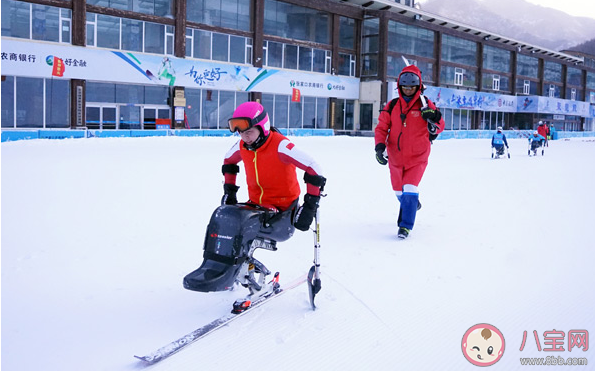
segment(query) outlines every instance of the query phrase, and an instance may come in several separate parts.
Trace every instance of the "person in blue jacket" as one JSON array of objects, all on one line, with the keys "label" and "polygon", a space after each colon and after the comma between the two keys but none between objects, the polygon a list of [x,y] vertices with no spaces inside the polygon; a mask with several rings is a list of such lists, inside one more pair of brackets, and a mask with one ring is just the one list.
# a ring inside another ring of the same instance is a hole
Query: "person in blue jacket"
[{"label": "person in blue jacket", "polygon": [[556,130],[556,129],[553,123],[552,123],[550,127],[550,139],[553,140],[557,139]]},{"label": "person in blue jacket", "polygon": [[545,140],[545,138],[536,131],[534,131],[532,135],[528,138],[530,145],[530,150],[536,152],[539,147],[541,147]]},{"label": "person in blue jacket", "polygon": [[500,156],[504,154],[504,147],[505,145],[508,150],[509,146],[505,135],[502,131],[502,127],[498,127],[497,129],[497,133],[493,135],[491,143],[492,147],[496,150],[497,155]]}]

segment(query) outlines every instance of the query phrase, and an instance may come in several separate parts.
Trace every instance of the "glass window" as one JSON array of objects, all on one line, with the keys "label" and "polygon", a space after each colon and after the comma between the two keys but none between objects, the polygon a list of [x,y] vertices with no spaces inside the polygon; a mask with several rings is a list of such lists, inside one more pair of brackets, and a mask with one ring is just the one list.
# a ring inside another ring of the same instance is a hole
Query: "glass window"
[{"label": "glass window", "polygon": [[105,83],[92,82],[88,81],[86,84],[86,102],[99,102],[116,103],[116,88],[115,84]]},{"label": "glass window", "polygon": [[355,64],[355,56],[350,54],[347,54],[339,53],[338,74],[340,75],[351,76],[355,76],[355,71],[354,67],[352,70],[352,61],[353,63],[353,68]]},{"label": "glass window", "polygon": [[172,18],[173,14],[173,0],[99,0],[87,0],[87,4],[94,5],[116,9],[131,11],[141,13]]},{"label": "glass window", "polygon": [[328,128],[328,99],[326,98],[317,98],[316,126],[316,128]]},{"label": "glass window", "polygon": [[568,67],[567,70],[567,83],[571,85],[574,85],[579,86],[583,84],[581,84],[582,78],[582,71],[579,69],[572,67]]},{"label": "glass window", "polygon": [[96,46],[96,36],[95,34],[97,21],[96,20],[96,15],[91,13],[87,13],[86,28],[86,45],[89,46]]},{"label": "glass window", "polygon": [[311,48],[303,47],[299,46],[299,64],[298,66],[299,70],[308,71],[312,71],[312,57],[313,51]]},{"label": "glass window", "polygon": [[265,0],[264,33],[270,35],[329,44],[330,40],[330,23],[328,13],[309,8],[302,7],[297,5],[285,3],[274,0]]},{"label": "glass window", "polygon": [[583,93],[582,89],[571,88],[567,88],[566,90],[566,94],[565,98],[571,100],[579,101],[583,101]]},{"label": "glass window", "polygon": [[192,22],[203,23],[212,26],[231,28],[236,30],[251,31],[250,20],[250,8],[251,0],[187,0],[187,8],[186,19]]},{"label": "glass window", "polygon": [[378,72],[378,56],[377,54],[374,54],[370,55],[363,55],[362,58],[362,76],[376,76]]},{"label": "glass window", "polygon": [[510,92],[510,86],[509,81],[510,81],[509,77],[503,75],[499,75],[490,73],[484,73],[482,77],[482,88],[486,90],[493,90],[503,92]]},{"label": "glass window", "polygon": [[230,46],[229,48],[230,52],[230,56],[229,61],[231,62],[245,64],[246,62],[246,38],[237,36],[230,35],[230,41],[229,39]]},{"label": "glass window", "polygon": [[192,89],[186,88],[185,91],[186,104],[185,111],[188,122],[189,128],[194,129],[200,129],[200,118],[201,96],[201,89]]},{"label": "glass window", "polygon": [[419,68],[422,74],[422,82],[427,83],[435,82],[434,81],[434,64],[430,62],[419,62],[418,64],[418,68]]},{"label": "glass window", "polygon": [[286,95],[275,95],[274,120],[274,126],[278,128],[289,128],[289,116],[288,118],[289,102],[290,96]]},{"label": "glass window", "polygon": [[126,19],[122,18],[122,49],[127,50],[141,52],[143,51],[143,22],[141,21]]},{"label": "glass window", "polygon": [[477,89],[476,80],[477,79],[476,74],[477,74],[474,70],[442,65],[441,68],[440,79],[441,79],[440,83],[447,85],[458,85],[466,87],[473,89]]},{"label": "glass window", "polygon": [[185,38],[186,42],[185,55],[187,57],[191,57],[193,56],[194,42],[194,33],[192,29],[188,28],[186,28],[186,33]]},{"label": "glass window", "polygon": [[587,72],[587,88],[591,89],[595,89],[595,72]]},{"label": "glass window", "polygon": [[1,82],[1,103],[0,107],[1,111],[1,128],[11,128],[15,126],[14,107],[15,98],[14,93],[14,82],[15,78],[12,76],[5,76]]},{"label": "glass window", "polygon": [[520,94],[531,95],[536,95],[537,93],[537,86],[538,86],[537,82],[524,79],[520,78],[519,77],[516,81],[516,93]]},{"label": "glass window", "polygon": [[556,82],[562,82],[562,65],[559,63],[552,62],[548,61],[544,61],[544,80]]},{"label": "glass window", "polygon": [[543,94],[541,95],[548,97],[562,98],[561,97],[561,87],[557,85],[553,84],[544,84]]},{"label": "glass window", "polygon": [[237,106],[235,102],[235,92],[229,91],[219,91],[219,111],[220,123],[219,128],[227,128],[228,126],[227,120],[233,116],[234,111]]},{"label": "glass window", "polygon": [[218,128],[218,91],[208,90],[204,90],[202,93],[202,124],[201,128],[206,129],[214,129]]},{"label": "glass window", "polygon": [[538,59],[536,58],[520,54],[517,54],[517,74],[520,75],[534,78],[538,78]]},{"label": "glass window", "polygon": [[213,43],[216,47],[212,48],[212,59],[220,61],[228,61],[229,37],[230,36],[218,33],[213,33],[212,38],[213,36]]},{"label": "glass window", "polygon": [[194,57],[202,59],[211,59],[211,32],[199,30],[194,29]]},{"label": "glass window", "polygon": [[442,60],[472,66],[476,66],[477,62],[477,45],[475,42],[471,41],[448,35],[443,35],[442,42]]},{"label": "glass window", "polygon": [[289,69],[297,69],[298,63],[297,64],[298,54],[298,47],[294,45],[289,45],[285,44],[284,47],[285,47],[284,62],[283,67]]},{"label": "glass window", "polygon": [[144,86],[140,85],[116,84],[116,103],[140,104],[144,103]]},{"label": "glass window", "polygon": [[30,27],[31,5],[32,4],[18,1],[6,0],[2,0],[1,5],[1,35],[4,36],[30,39]]},{"label": "glass window", "polygon": [[60,42],[66,43],[70,43],[71,41],[71,15],[70,17],[71,11],[68,9],[60,9],[61,25],[60,30],[61,28],[61,38]]},{"label": "glass window", "polygon": [[252,31],[251,22],[252,17],[251,14],[251,6],[252,0],[238,0],[238,12],[237,23],[234,28],[245,31]]},{"label": "glass window", "polygon": [[262,96],[261,103],[267,113],[268,114],[271,127],[273,127],[275,122],[274,117],[274,96],[273,94],[269,94],[263,93]]},{"label": "glass window", "polygon": [[380,34],[379,33],[379,18],[368,18],[364,20],[363,25],[363,36],[376,35]]},{"label": "glass window", "polygon": [[341,99],[337,99],[336,101],[335,99],[335,113],[333,127],[334,130],[344,130],[345,108],[345,100]]},{"label": "glass window", "polygon": [[2,32],[2,36],[22,38],[55,42],[70,43],[70,17],[71,11],[68,9],[9,0],[2,0],[2,18],[1,22]]},{"label": "glass window", "polygon": [[314,52],[313,61],[313,71],[323,73],[327,72],[326,69],[326,50],[314,49],[313,52]]},{"label": "glass window", "polygon": [[339,34],[339,47],[349,49],[355,49],[356,22],[354,19],[345,17],[340,17]]},{"label": "glass window", "polygon": [[284,44],[270,41],[265,41],[267,55],[266,56],[266,65],[272,67],[276,67],[280,68],[283,67],[283,45]]},{"label": "glass window", "polygon": [[420,27],[406,25],[395,21],[389,20],[388,29],[388,50],[394,52],[401,54],[402,53],[432,58],[434,57],[434,32]]},{"label": "glass window", "polygon": [[202,23],[206,23],[203,22],[204,10],[204,0],[187,0],[186,13],[187,20],[191,22]]},{"label": "glass window", "polygon": [[345,130],[354,130],[354,120],[355,102],[352,100],[346,100],[345,103]]},{"label": "glass window", "polygon": [[32,32],[32,39],[39,40],[59,42],[60,41],[59,14],[59,9],[57,8],[42,5],[32,4],[32,24],[31,28]]},{"label": "glass window", "polygon": [[[154,3],[154,9],[152,14],[159,16],[171,18],[173,18],[174,0],[155,0]],[[150,3],[154,2],[152,0],[148,2]]]},{"label": "glass window", "polygon": [[148,53],[165,54],[165,25],[148,22],[145,22],[145,45],[144,52]]},{"label": "glass window", "polygon": [[225,0],[221,2],[221,19],[220,26],[235,29],[237,29],[239,24],[238,18],[239,16],[239,7],[238,0]]},{"label": "glass window", "polygon": [[506,76],[500,76],[500,91],[502,92],[509,93],[513,92],[511,91],[512,86],[510,84],[510,77]]},{"label": "glass window", "polygon": [[300,102],[290,102],[289,107],[289,128],[302,128],[303,107],[302,106],[303,102],[303,98]]},{"label": "glass window", "polygon": [[[235,93],[236,97],[236,107],[243,103],[248,102],[249,100],[249,93],[247,92],[242,92],[240,91]],[[225,120],[225,128],[227,128],[227,123]]]},{"label": "glass window", "polygon": [[401,57],[396,57],[388,54],[387,59],[387,72],[388,76],[391,76],[396,78],[398,76],[405,65],[404,62]]},{"label": "glass window", "polygon": [[66,128],[70,126],[69,118],[70,118],[70,80],[52,79],[46,79],[46,127],[51,128]]},{"label": "glass window", "polygon": [[487,45],[484,45],[483,52],[483,67],[487,69],[504,72],[511,72],[511,52],[501,49]]},{"label": "glass window", "polygon": [[144,98],[143,102],[148,104],[168,105],[169,87],[163,86],[144,86]]},{"label": "glass window", "polygon": [[98,47],[114,49],[120,49],[120,18],[104,15],[97,15],[97,42],[96,46]]},{"label": "glass window", "polygon": [[[221,0],[204,0],[204,14],[202,19],[202,23],[205,23],[214,26],[221,26]],[[224,0],[227,1],[229,0]]]},{"label": "glass window", "polygon": [[316,128],[316,97],[302,97],[303,103],[303,128]]},{"label": "glass window", "polygon": [[42,128],[44,120],[43,113],[43,84],[44,86],[43,79],[37,78],[18,77],[16,80],[16,121],[17,127],[26,128]]},{"label": "glass window", "polygon": [[374,35],[376,36],[365,36],[362,40],[362,48],[365,54],[366,53],[377,53],[379,49],[379,40],[378,35]]}]

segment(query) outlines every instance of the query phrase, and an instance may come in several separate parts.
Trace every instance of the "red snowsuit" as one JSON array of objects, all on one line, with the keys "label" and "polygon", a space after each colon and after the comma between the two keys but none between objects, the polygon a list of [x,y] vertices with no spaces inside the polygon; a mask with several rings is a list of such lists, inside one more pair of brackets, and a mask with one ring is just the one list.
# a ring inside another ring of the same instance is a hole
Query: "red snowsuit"
[{"label": "red snowsuit", "polygon": [[[246,177],[250,202],[262,205],[270,205],[284,211],[300,196],[300,188],[296,173],[296,166],[311,175],[320,175],[320,167],[310,156],[300,150],[287,138],[278,132],[271,131],[264,144],[254,151],[246,149],[242,140],[238,141],[228,152],[225,157],[224,164],[236,164],[243,160],[246,173]],[[317,196],[320,194],[320,189],[312,184],[307,183],[307,193]],[[236,174],[225,173],[225,183],[235,185]]]},{"label": "red snowsuit", "polygon": [[[379,117],[379,122],[375,130],[375,144],[386,143],[388,162],[393,190],[402,192],[404,184],[419,185],[427,165],[431,149],[431,143],[429,139],[428,124],[421,116],[421,111],[422,104],[420,99],[422,84],[420,69],[412,65],[404,68],[401,74],[409,71],[419,76],[420,86],[408,104],[402,97],[401,89],[399,91],[401,96],[393,107],[391,115],[388,114],[389,104],[385,106]],[[443,118],[438,123],[438,133],[443,132],[445,125]],[[436,109],[435,104],[426,98],[427,103],[430,108]],[[405,121],[401,119],[401,113],[406,115]]]},{"label": "red snowsuit", "polygon": [[538,134],[544,137],[545,138],[547,138],[548,133],[547,132],[548,130],[546,125],[544,124],[540,125],[539,125],[537,129]]}]

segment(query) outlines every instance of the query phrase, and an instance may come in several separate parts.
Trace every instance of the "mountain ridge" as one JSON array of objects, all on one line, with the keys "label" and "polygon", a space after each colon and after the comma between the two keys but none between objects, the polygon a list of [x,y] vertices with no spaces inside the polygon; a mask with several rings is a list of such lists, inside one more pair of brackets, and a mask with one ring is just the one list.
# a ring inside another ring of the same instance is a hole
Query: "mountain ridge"
[{"label": "mountain ridge", "polygon": [[518,40],[557,51],[566,50],[592,39],[595,34],[595,19],[584,17],[576,17],[561,11],[533,4],[523,0],[501,0],[497,2],[485,0],[428,0],[420,4],[421,9],[426,12],[431,13]]}]

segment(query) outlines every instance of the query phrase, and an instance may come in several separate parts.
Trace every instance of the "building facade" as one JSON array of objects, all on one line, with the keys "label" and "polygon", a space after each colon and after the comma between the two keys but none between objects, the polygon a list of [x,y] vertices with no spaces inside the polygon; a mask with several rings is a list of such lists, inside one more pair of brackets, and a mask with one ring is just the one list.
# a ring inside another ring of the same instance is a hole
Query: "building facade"
[{"label": "building facade", "polygon": [[552,51],[438,17],[413,7],[412,1],[314,0],[2,0],[2,44],[1,129],[152,129],[166,127],[185,129],[223,129],[237,104],[256,99],[265,106],[276,128],[332,129],[337,133],[364,133],[373,130],[380,108],[396,95],[396,78],[406,62],[416,64],[422,71],[427,95],[441,108],[449,130],[493,129],[497,126],[531,130],[540,119],[556,124],[557,130],[592,131],[595,114],[595,68],[585,56]]}]

